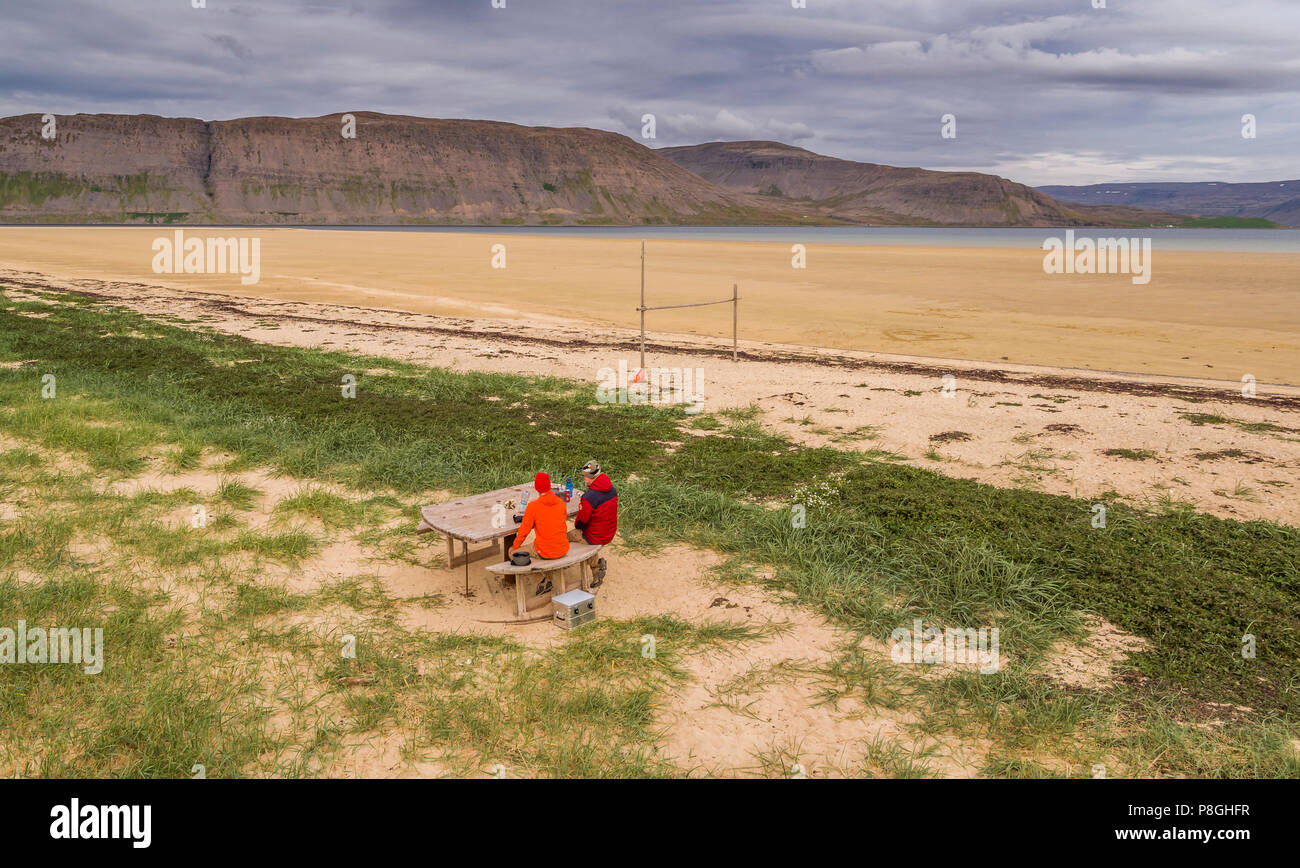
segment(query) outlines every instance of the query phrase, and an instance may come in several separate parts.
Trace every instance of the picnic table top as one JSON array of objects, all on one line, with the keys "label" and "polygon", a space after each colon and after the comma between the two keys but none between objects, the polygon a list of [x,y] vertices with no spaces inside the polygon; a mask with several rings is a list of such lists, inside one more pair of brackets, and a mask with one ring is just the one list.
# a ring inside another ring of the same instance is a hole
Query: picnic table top
[{"label": "picnic table top", "polygon": [[[493,507],[510,499],[520,502],[525,492],[533,499],[539,496],[530,482],[524,484],[473,495],[442,503],[421,507],[421,526],[437,530],[445,536],[470,542],[484,542],[504,537],[517,532],[519,525],[510,517],[520,509],[506,510],[505,526],[493,527]],[[581,502],[579,491],[575,488],[574,498],[566,505],[566,513],[571,518],[577,514]]]}]

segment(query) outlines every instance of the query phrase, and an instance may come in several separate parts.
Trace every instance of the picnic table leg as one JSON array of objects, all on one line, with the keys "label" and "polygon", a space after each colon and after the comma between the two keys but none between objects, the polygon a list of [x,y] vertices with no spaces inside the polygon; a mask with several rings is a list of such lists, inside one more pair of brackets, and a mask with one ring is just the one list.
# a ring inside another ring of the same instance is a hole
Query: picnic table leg
[{"label": "picnic table leg", "polygon": [[463,549],[465,560],[465,590],[464,594],[467,598],[470,594],[469,587],[469,560],[468,541],[462,541]]},{"label": "picnic table leg", "polygon": [[453,565],[454,557],[455,557],[454,550],[454,540],[450,537],[446,537],[446,540],[448,552],[448,565],[450,569]]}]

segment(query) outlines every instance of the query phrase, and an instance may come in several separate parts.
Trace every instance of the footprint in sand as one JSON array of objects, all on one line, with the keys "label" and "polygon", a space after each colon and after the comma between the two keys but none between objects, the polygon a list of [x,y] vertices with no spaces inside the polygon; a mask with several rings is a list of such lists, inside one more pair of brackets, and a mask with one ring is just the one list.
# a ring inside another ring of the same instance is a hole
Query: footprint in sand
[{"label": "footprint in sand", "polygon": [[903,329],[889,329],[883,330],[884,336],[889,339],[907,342],[915,342],[945,340],[969,340],[971,335],[959,332],[939,332],[905,328]]}]

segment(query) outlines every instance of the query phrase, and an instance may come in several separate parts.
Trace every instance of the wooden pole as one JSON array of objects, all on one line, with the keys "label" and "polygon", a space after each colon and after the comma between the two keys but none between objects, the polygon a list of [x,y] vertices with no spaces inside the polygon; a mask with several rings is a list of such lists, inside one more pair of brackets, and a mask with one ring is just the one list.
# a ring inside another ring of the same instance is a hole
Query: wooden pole
[{"label": "wooden pole", "polygon": [[640,328],[641,332],[640,361],[640,369],[644,371],[645,365],[645,318],[646,314],[645,295],[645,243],[643,239],[641,246],[641,279]]},{"label": "wooden pole", "polygon": [[738,309],[738,284],[733,284],[733,361],[737,361]]}]

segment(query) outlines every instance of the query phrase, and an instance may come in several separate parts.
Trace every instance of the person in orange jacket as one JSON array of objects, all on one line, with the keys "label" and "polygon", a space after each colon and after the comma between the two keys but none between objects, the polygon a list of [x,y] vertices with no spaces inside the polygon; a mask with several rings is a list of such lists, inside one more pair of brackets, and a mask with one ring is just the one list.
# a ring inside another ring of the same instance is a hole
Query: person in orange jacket
[{"label": "person in orange jacket", "polygon": [[564,502],[552,491],[549,474],[538,472],[535,477],[534,488],[541,495],[527,505],[511,551],[512,555],[520,547],[531,532],[536,531],[534,547],[538,556],[545,559],[554,559],[562,557],[568,553],[569,547],[567,520],[567,509]]}]

